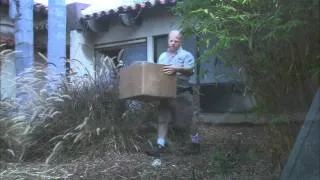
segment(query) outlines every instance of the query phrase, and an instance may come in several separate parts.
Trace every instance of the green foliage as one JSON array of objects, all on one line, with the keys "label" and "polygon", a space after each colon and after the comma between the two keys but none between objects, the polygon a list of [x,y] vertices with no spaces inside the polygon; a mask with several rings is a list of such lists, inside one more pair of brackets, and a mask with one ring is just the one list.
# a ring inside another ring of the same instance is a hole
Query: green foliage
[{"label": "green foliage", "polygon": [[288,1],[238,0],[229,0],[225,1],[215,0],[186,0],[184,1],[179,1],[173,9],[174,14],[181,18],[181,27],[184,31],[186,35],[194,35],[198,37],[200,45],[204,46],[208,49],[201,55],[200,60],[204,60],[209,56],[216,56],[223,60],[226,65],[231,65],[245,70],[247,77],[245,81],[247,87],[255,96],[259,104],[259,108],[265,111],[291,111],[308,107],[314,92],[309,88],[312,83],[309,77],[318,75],[320,65],[319,62],[319,1],[315,0],[307,1],[300,0]]},{"label": "green foliage", "polygon": [[213,162],[215,165],[215,167],[216,173],[220,173],[224,175],[225,175],[231,172],[228,171],[232,171],[233,168],[235,168],[236,160],[234,156],[230,156],[230,154],[225,153],[221,151],[215,151],[212,156]]}]

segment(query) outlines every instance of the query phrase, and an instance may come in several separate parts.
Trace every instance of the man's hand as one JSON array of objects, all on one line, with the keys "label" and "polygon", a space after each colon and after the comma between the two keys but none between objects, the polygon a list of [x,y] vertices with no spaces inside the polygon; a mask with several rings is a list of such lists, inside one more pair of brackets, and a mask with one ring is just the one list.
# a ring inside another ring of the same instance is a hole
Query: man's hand
[{"label": "man's hand", "polygon": [[163,69],[162,69],[165,74],[172,75],[176,73],[178,68],[174,66],[170,65],[168,66],[164,66]]},{"label": "man's hand", "polygon": [[191,76],[193,73],[193,68],[181,68],[171,65],[167,66],[165,66],[163,67],[163,71],[165,74],[172,75],[177,73],[181,73],[187,76]]}]

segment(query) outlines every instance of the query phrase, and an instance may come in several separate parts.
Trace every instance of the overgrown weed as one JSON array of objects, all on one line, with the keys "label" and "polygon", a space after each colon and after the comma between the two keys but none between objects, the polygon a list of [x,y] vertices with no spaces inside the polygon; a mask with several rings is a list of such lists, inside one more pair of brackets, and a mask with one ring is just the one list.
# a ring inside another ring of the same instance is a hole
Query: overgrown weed
[{"label": "overgrown weed", "polygon": [[[94,147],[93,151],[103,151],[100,153],[111,151],[121,152],[122,151],[141,151],[139,141],[142,139],[139,133],[146,119],[150,120],[152,113],[149,112],[155,107],[151,104],[133,101],[123,101],[118,99],[118,89],[117,82],[118,78],[117,69],[113,63],[113,58],[107,57],[101,57],[95,62],[99,62],[99,70],[95,71],[95,75],[86,74],[86,76],[74,75],[67,77],[58,74],[54,74],[54,69],[47,71],[35,67],[26,70],[15,79],[17,95],[9,100],[3,100],[1,104],[8,104],[13,106],[12,102],[16,103],[16,111],[9,109],[1,109],[5,112],[1,112],[8,121],[15,123],[14,127],[19,123],[13,120],[19,118],[20,122],[23,122],[23,137],[20,132],[15,135],[24,140],[22,142],[25,152],[20,158],[27,161],[32,160],[41,160],[47,163],[58,162],[69,156],[73,156],[91,151],[89,147]],[[2,132],[6,132],[10,129],[8,125],[8,130]]]}]

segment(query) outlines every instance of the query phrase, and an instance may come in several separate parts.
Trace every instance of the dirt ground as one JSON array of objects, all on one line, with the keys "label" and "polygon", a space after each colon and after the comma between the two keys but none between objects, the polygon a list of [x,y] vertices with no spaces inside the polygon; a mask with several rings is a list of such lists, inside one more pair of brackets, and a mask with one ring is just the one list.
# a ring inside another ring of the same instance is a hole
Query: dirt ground
[{"label": "dirt ground", "polygon": [[[207,179],[218,180],[274,180],[279,174],[279,161],[285,162],[289,154],[290,150],[282,148],[281,153],[275,153],[280,150],[278,144],[281,143],[277,137],[270,136],[270,134],[277,136],[279,135],[273,132],[280,132],[294,140],[298,132],[301,125],[284,125],[276,131],[271,131],[265,126],[250,125],[218,126],[203,124],[201,128],[202,141],[201,154],[185,156],[181,153],[183,149],[187,147],[186,141],[171,134],[171,138],[169,143],[171,152],[164,155],[158,159],[147,156],[142,152],[132,153],[118,153],[106,152],[103,156],[83,155],[78,158],[68,162],[54,165],[46,165],[42,163],[2,164],[0,171],[0,179],[21,179],[25,180],[38,179],[92,179],[96,180],[105,179],[136,179],[147,180],[151,179],[162,180],[178,179],[189,180]],[[281,156],[280,160],[277,156]]]}]

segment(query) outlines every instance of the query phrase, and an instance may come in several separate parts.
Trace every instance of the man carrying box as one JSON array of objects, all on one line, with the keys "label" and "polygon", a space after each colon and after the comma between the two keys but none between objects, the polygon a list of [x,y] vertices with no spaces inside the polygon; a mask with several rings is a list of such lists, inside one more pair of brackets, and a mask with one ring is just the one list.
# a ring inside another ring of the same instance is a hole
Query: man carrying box
[{"label": "man carrying box", "polygon": [[[162,100],[159,105],[158,126],[158,130],[157,145],[152,149],[146,152],[148,155],[157,157],[166,150],[166,139],[168,128],[169,123],[178,119],[177,117],[182,116],[186,113],[191,113],[183,117],[184,123],[192,122],[191,127],[191,146],[188,153],[200,153],[200,147],[199,136],[197,132],[197,124],[192,119],[192,110],[184,113],[179,113],[179,110],[186,110],[187,106],[188,106],[190,110],[190,101],[192,102],[192,88],[189,82],[190,77],[194,71],[195,60],[192,54],[181,47],[182,35],[179,31],[175,30],[169,33],[168,42],[168,49],[159,56],[158,63],[165,65],[162,70],[166,75],[177,75],[177,99],[170,99]],[[188,105],[185,102],[189,103]]]}]

